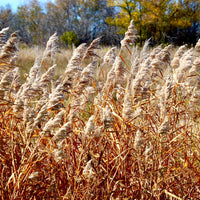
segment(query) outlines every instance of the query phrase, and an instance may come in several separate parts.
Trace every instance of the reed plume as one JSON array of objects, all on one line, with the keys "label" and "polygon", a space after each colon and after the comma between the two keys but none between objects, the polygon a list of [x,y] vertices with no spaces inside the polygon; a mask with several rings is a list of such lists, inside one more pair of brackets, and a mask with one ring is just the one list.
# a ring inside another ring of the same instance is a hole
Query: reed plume
[{"label": "reed plume", "polygon": [[94,172],[93,171],[92,164],[92,160],[89,160],[83,170],[83,175],[88,178],[91,178]]},{"label": "reed plume", "polygon": [[64,98],[63,89],[63,88],[62,84],[59,84],[52,92],[49,96],[49,99],[47,103],[47,109],[58,110],[63,107],[63,103],[62,102]]},{"label": "reed plume", "polygon": [[128,82],[126,87],[126,91],[125,93],[123,105],[122,116],[125,120],[131,120],[133,117],[133,110],[132,95],[131,93],[132,89],[132,76],[130,76],[128,80]]},{"label": "reed plume", "polygon": [[83,58],[84,54],[86,50],[86,45],[85,43],[81,45],[74,50],[72,57],[69,62],[62,78],[63,80],[63,85],[65,92],[67,92],[69,93],[72,88],[73,90],[73,88],[75,84],[76,80],[80,78],[80,75],[82,70],[80,66],[81,62],[81,61]]},{"label": "reed plume", "polygon": [[176,78],[179,83],[183,81],[183,80],[186,76],[188,73],[188,72],[192,66],[193,62],[192,59],[193,53],[193,49],[194,48],[190,49],[184,53],[180,60],[180,66],[177,68],[176,68],[175,72]]},{"label": "reed plume", "polygon": [[65,123],[62,127],[57,130],[53,137],[53,141],[54,140],[58,142],[60,142],[66,138],[69,134],[70,133],[72,132],[71,128],[71,124],[72,123],[69,122]]},{"label": "reed plume", "polygon": [[1,52],[2,48],[6,42],[6,35],[8,34],[6,34],[9,29],[9,27],[5,27],[7,28],[3,28],[0,32],[0,50]]},{"label": "reed plume", "polygon": [[123,67],[123,63],[121,59],[122,58],[116,57],[114,64],[113,63],[115,74],[115,82],[116,86],[118,83],[119,85],[123,84],[127,77],[126,78],[127,72],[124,66]]},{"label": "reed plume", "polygon": [[90,136],[92,132],[92,130],[93,132],[95,127],[94,124],[95,117],[93,114],[88,120],[88,121],[85,127],[84,135],[86,136]]},{"label": "reed plume", "polygon": [[44,74],[42,74],[40,81],[41,84],[50,83],[52,80],[55,73],[56,68],[56,64],[54,65],[47,70]]},{"label": "reed plume", "polygon": [[173,69],[175,69],[179,67],[180,63],[180,59],[184,53],[184,52],[186,49],[186,45],[181,45],[183,46],[179,47],[180,48],[176,51],[174,56],[171,62],[171,65]]},{"label": "reed plume", "polygon": [[0,99],[2,100],[6,98],[7,96],[8,98],[8,93],[6,96],[6,94],[10,89],[11,84],[13,79],[13,71],[9,70],[11,71],[6,72],[2,78],[0,82]]},{"label": "reed plume", "polygon": [[135,21],[131,20],[130,24],[129,24],[127,32],[126,31],[124,39],[121,41],[121,47],[124,47],[130,44],[132,45],[138,37],[136,34],[137,34],[137,30],[135,29],[134,22]]},{"label": "reed plume", "polygon": [[99,55],[98,56],[95,52],[96,49],[99,49],[99,44],[101,37],[94,39],[90,45],[87,49],[82,59],[83,60],[90,58],[95,58],[96,57],[100,58]]},{"label": "reed plume", "polygon": [[44,58],[48,57],[52,57],[50,58],[54,60],[55,63],[55,56],[57,52],[61,52],[58,50],[58,43],[57,45],[58,41],[58,38],[57,33],[54,33],[49,39],[47,42],[45,52],[44,50],[43,56]]},{"label": "reed plume", "polygon": [[141,145],[143,140],[142,137],[142,132],[138,129],[135,136],[134,144],[134,148],[137,150]]},{"label": "reed plume", "polygon": [[[0,59],[7,60],[5,61],[11,62],[9,61],[13,62],[13,58],[16,54],[16,53],[18,50],[17,46],[18,40],[18,31],[17,31],[13,33],[12,33],[8,40],[7,41],[2,47],[2,49],[0,55]],[[10,67],[13,65],[9,66]]]},{"label": "reed plume", "polygon": [[104,56],[103,60],[103,64],[101,65],[108,65],[112,66],[115,60],[116,56],[116,52],[117,48],[115,47],[113,47],[108,51],[107,52]]},{"label": "reed plume", "polygon": [[195,49],[199,54],[200,50],[200,39],[199,39],[195,46]]},{"label": "reed plume", "polygon": [[158,130],[158,133],[161,134],[167,134],[169,132],[170,126],[169,122],[169,118],[166,116],[163,121]]},{"label": "reed plume", "polygon": [[46,121],[48,122],[44,125],[43,132],[42,130],[41,135],[45,135],[51,133],[55,127],[59,126],[59,124],[61,124],[63,117],[65,113],[65,111],[63,110],[61,111],[57,114],[56,115],[54,118],[49,119],[49,121]]},{"label": "reed plume", "polygon": [[[69,67],[69,69],[75,67],[79,67],[81,63],[82,58],[83,59],[85,51],[86,51],[86,43],[82,43],[84,44],[79,45],[74,51],[72,56],[67,66],[67,69],[65,70],[68,70]],[[65,73],[67,74],[67,71]]]}]

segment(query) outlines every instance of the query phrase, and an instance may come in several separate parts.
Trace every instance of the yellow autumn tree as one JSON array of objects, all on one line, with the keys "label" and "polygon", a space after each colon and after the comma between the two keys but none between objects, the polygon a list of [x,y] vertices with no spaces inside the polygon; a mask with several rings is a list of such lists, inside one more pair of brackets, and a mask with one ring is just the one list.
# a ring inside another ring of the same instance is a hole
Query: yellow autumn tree
[{"label": "yellow autumn tree", "polygon": [[148,1],[144,0],[140,3],[142,4],[143,12],[141,23],[144,28],[143,35],[144,33],[146,37],[150,37],[150,36],[154,37],[155,40],[162,40],[163,37],[165,37],[165,33],[166,33],[169,22],[170,10],[172,6],[173,8],[173,2],[172,4],[171,0],[154,0]]},{"label": "yellow autumn tree", "polygon": [[[126,31],[129,24],[132,19],[134,20],[136,26],[138,26],[137,28],[139,29],[139,25],[140,25],[139,21],[140,17],[140,1],[130,0],[119,0],[111,1],[113,0],[108,0],[107,3],[107,5],[114,8],[118,13],[117,16],[114,18],[108,17],[105,21],[111,25],[117,26],[121,29],[119,29],[119,33],[122,34]],[[118,11],[120,9],[119,13]]]},{"label": "yellow autumn tree", "polygon": [[188,27],[192,27],[196,28],[199,24],[200,16],[200,0],[178,0],[180,1],[174,0],[116,0],[114,1],[108,0],[108,6],[114,7],[118,13],[115,18],[107,18],[107,23],[118,26],[120,29],[120,33],[124,33],[124,31],[128,26],[129,22],[133,19],[137,30],[139,35],[142,40],[147,39],[151,37],[156,41],[160,42],[164,42],[168,35],[171,31],[171,29],[180,30],[187,29]]}]

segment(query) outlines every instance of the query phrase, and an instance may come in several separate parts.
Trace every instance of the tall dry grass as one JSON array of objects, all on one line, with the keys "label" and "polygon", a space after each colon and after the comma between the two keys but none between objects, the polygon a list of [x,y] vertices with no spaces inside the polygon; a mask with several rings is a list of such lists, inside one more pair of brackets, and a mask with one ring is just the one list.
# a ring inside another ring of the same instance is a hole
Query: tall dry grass
[{"label": "tall dry grass", "polygon": [[[37,46],[33,47],[19,47],[19,52],[17,53],[18,57],[16,64],[20,69],[21,81],[24,82],[24,74],[28,74],[35,61],[35,59],[39,56],[37,55],[42,55],[44,48],[41,48]],[[55,57],[56,63],[57,65],[55,73],[55,77],[59,77],[65,69],[65,68],[64,64],[68,63],[70,58],[72,55],[73,51],[70,49],[60,49],[61,52],[56,54]],[[46,59],[45,62],[46,65],[49,66],[53,65],[53,61],[50,59]],[[43,68],[41,69],[43,73],[45,72],[45,68]]]},{"label": "tall dry grass", "polygon": [[[147,41],[140,52],[136,46],[131,47],[136,37],[133,21],[131,22],[119,52],[112,48],[100,62],[98,51],[99,38],[92,42],[88,48],[85,43],[75,49],[71,58],[67,64],[63,63],[64,71],[59,78],[55,78],[56,64],[55,56],[58,50],[56,33],[49,40],[46,48],[36,59],[28,74],[24,83],[20,83],[19,68],[16,64],[17,48],[17,33],[12,34],[8,40],[4,40],[7,29],[3,29],[0,33],[1,48],[0,53],[0,97],[1,101],[0,106],[0,195],[2,199],[144,199],[198,199],[200,195],[200,164],[199,157],[200,151],[199,140],[200,124],[199,120],[200,112],[200,40],[194,48],[188,50],[182,45],[172,57],[171,52],[171,45],[164,48],[159,46],[149,51]],[[106,73],[106,69],[111,69]]]}]

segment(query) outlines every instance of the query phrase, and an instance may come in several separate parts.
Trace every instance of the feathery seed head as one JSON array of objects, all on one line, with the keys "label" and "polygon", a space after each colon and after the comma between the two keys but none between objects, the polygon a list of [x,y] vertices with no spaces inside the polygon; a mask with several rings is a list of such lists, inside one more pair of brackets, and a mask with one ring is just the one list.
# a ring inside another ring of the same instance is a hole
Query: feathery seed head
[{"label": "feathery seed head", "polygon": [[0,51],[2,47],[6,42],[6,34],[9,29],[9,27],[5,27],[7,28],[3,28],[0,32]]},{"label": "feathery seed head", "polygon": [[173,83],[170,77],[169,76],[166,80],[165,84],[162,90],[164,90],[162,92],[164,96],[165,101],[169,99],[171,95],[173,86]]},{"label": "feathery seed head", "polygon": [[153,49],[150,54],[150,58],[153,59],[155,58],[157,54],[160,54],[158,53],[162,50],[162,46],[160,44],[159,46]]},{"label": "feathery seed head", "polygon": [[109,107],[107,104],[105,108],[103,108],[103,121],[105,129],[110,128],[111,127],[113,122],[113,118]]},{"label": "feathery seed head", "polygon": [[101,58],[95,53],[96,48],[97,49],[99,49],[99,44],[101,37],[97,37],[99,38],[94,39],[90,45],[87,49],[82,59],[83,60],[90,58],[97,57]]},{"label": "feathery seed head", "polygon": [[18,37],[18,31],[17,31],[13,33],[12,33],[8,40],[7,40],[6,44],[3,45],[2,48],[0,55],[1,60],[2,59],[8,60],[10,61],[11,59],[11,62],[14,56],[15,56],[17,51],[18,51],[17,47]]},{"label": "feathery seed head", "polygon": [[32,82],[39,77],[40,77],[40,72],[41,64],[40,66],[41,62],[41,58],[39,57],[38,56],[35,60],[34,64],[31,68],[29,72],[28,78],[28,82]]},{"label": "feathery seed head", "polygon": [[200,59],[198,56],[194,61],[192,66],[189,71],[189,76],[193,76],[198,75],[200,74]]},{"label": "feathery seed head", "polygon": [[109,65],[113,65],[114,62],[116,57],[116,53],[117,47],[114,47],[110,49],[104,56],[103,60],[103,64],[101,65],[106,65],[104,64]]},{"label": "feathery seed head", "polygon": [[71,131],[71,122],[68,122],[66,123],[59,129],[58,130],[55,134],[53,138],[53,140],[57,141],[58,142],[59,142],[65,139]]},{"label": "feathery seed head", "polygon": [[127,85],[126,90],[126,91],[124,99],[122,114],[122,117],[127,120],[130,119],[132,119],[133,115],[133,107],[132,109],[133,104],[132,106],[131,96],[130,91],[131,93],[131,81],[130,79]]},{"label": "feathery seed head", "polygon": [[115,84],[122,84],[124,82],[126,75],[126,69],[124,68],[123,63],[120,57],[117,56],[113,65],[115,73]]},{"label": "feathery seed head", "polygon": [[63,104],[60,102],[64,99],[63,88],[62,84],[59,84],[52,92],[49,96],[49,99],[47,109],[50,109],[57,110],[61,107],[63,107]]},{"label": "feathery seed head", "polygon": [[180,47],[179,48],[176,52],[173,59],[172,58],[171,65],[173,69],[174,69],[178,68],[180,63],[180,59],[184,53],[185,49],[186,49],[186,45],[183,45]]},{"label": "feathery seed head", "polygon": [[92,178],[90,177],[92,176],[94,172],[93,171],[92,164],[92,160],[89,160],[83,170],[83,175],[88,178]]},{"label": "feathery seed head", "polygon": [[61,52],[58,50],[58,43],[57,45],[58,39],[57,33],[54,33],[49,39],[47,42],[46,47],[46,48],[43,55],[44,55],[44,58],[49,57],[53,58],[54,59],[55,59],[55,55],[57,52]]},{"label": "feathery seed head", "polygon": [[46,120],[45,117],[46,119],[47,113],[47,105],[46,104],[43,106],[42,107],[34,120],[34,126],[32,127],[36,127],[38,125],[42,122]]},{"label": "feathery seed head", "polygon": [[43,129],[43,132],[46,133],[51,132],[51,130],[58,126],[62,121],[62,118],[65,113],[65,111],[63,110],[59,112],[54,118],[54,119],[52,118],[46,123]]},{"label": "feathery seed head", "polygon": [[137,149],[138,149],[140,145],[141,145],[143,140],[142,137],[142,133],[139,128],[136,133],[135,139],[134,142],[134,148]]},{"label": "feathery seed head", "polygon": [[92,115],[87,122],[85,128],[85,135],[88,136],[89,136],[94,129],[94,121],[95,117],[96,116]]},{"label": "feathery seed head", "polygon": [[135,34],[137,34],[137,30],[135,29],[134,22],[132,19],[128,28],[128,30],[125,34],[125,36],[123,40],[121,42],[121,46],[123,47],[129,44],[131,44],[131,46],[134,42],[136,38],[137,38],[139,37]]},{"label": "feathery seed head", "polygon": [[79,67],[81,63],[81,61],[83,57],[86,50],[86,43],[82,43],[84,44],[79,45],[74,51],[72,56],[67,66],[67,67],[66,71],[67,70],[70,68]]},{"label": "feathery seed head", "polygon": [[200,39],[199,39],[195,46],[195,50],[198,52],[200,52]]},{"label": "feathery seed head", "polygon": [[13,71],[13,81],[12,85],[14,86],[16,92],[17,92],[20,86],[20,79],[19,81],[20,78],[19,69],[17,66]]},{"label": "feathery seed head", "polygon": [[172,49],[172,45],[169,45],[167,46],[159,52],[159,54],[155,57],[159,57],[162,61],[162,62],[166,63],[170,63],[171,60],[170,55],[170,50]]},{"label": "feathery seed head", "polygon": [[41,77],[40,83],[41,81],[41,83],[50,82],[51,81],[55,73],[56,64],[54,65],[47,70]]},{"label": "feathery seed head", "polygon": [[192,62],[193,54],[193,49],[194,48],[190,49],[184,53],[180,60],[180,66],[176,69],[175,73],[177,80],[179,83],[183,81],[184,77],[185,75],[186,77],[186,75],[191,67],[192,67],[193,61]]},{"label": "feathery seed head", "polygon": [[59,149],[54,149],[53,154],[55,161],[58,162],[67,156],[64,155],[64,153],[63,148],[57,148]]},{"label": "feathery seed head", "polygon": [[81,75],[86,77],[87,78],[93,78],[93,76],[95,73],[95,69],[97,65],[97,60],[94,60],[93,62],[88,65],[88,66],[84,68],[81,74]]},{"label": "feathery seed head", "polygon": [[146,146],[144,154],[146,159],[148,159],[152,151],[152,148],[151,143],[148,143]]},{"label": "feathery seed head", "polygon": [[169,124],[169,120],[168,116],[165,116],[164,120],[160,126],[158,130],[158,133],[161,134],[167,134],[169,130],[170,126]]}]

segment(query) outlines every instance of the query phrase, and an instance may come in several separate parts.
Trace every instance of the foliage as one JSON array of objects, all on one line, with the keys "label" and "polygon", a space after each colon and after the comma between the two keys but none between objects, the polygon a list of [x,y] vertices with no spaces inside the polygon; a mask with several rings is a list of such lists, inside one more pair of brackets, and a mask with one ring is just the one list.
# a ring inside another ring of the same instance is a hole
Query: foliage
[{"label": "foliage", "polygon": [[61,43],[62,42],[66,44],[71,47],[72,47],[73,43],[76,47],[77,46],[79,42],[77,36],[77,34],[72,31],[66,31],[68,32],[64,32],[62,36],[60,36]]},{"label": "foliage", "polygon": [[[192,33],[195,39],[189,41],[195,44],[197,39],[196,35],[197,31],[197,27],[199,26],[200,22],[199,20],[200,6],[199,0],[195,1],[185,1],[159,0],[145,1],[147,0],[118,0],[114,1],[108,1],[108,6],[117,7],[121,10],[115,18],[108,17],[106,21],[110,24],[120,27],[121,34],[124,33],[131,19],[133,19],[141,39],[141,40],[145,40],[151,37],[158,42],[173,42],[178,44],[182,44],[180,40],[184,41],[184,38],[182,38],[180,33],[190,27],[194,27],[196,29]],[[171,39],[176,35],[177,37],[175,41]],[[177,39],[181,37],[181,40]]]}]

